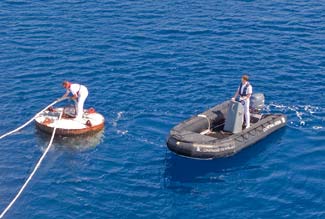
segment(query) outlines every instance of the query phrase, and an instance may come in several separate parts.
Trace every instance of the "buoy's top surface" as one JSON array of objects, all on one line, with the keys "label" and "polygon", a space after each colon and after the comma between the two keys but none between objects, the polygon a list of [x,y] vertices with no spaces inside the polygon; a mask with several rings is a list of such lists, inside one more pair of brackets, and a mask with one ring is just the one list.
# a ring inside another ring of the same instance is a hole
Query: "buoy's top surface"
[{"label": "buoy's top surface", "polygon": [[104,117],[100,114],[96,112],[93,112],[89,113],[85,112],[83,118],[79,120],[73,119],[75,118],[64,117],[60,120],[58,120],[60,113],[61,111],[62,113],[63,108],[57,108],[52,112],[51,112],[47,110],[43,112],[37,117],[35,119],[36,122],[45,126],[53,128],[56,127],[60,129],[84,129],[88,127],[90,126],[88,125],[95,126],[100,125],[105,122],[104,121]]}]

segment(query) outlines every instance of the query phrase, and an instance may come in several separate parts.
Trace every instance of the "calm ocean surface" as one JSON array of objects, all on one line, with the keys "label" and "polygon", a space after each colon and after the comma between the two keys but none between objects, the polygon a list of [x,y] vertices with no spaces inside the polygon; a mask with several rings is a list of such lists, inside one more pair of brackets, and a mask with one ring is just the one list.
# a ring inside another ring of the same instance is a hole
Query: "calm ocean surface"
[{"label": "calm ocean surface", "polygon": [[[141,1],[82,1],[78,0],[60,1],[2,0],[0,4],[0,104],[0,135],[18,127],[65,92],[61,86],[63,79],[85,84],[90,92],[85,108],[93,107],[105,116],[106,123],[104,132],[92,137],[56,139],[49,153],[29,185],[5,217],[10,219],[33,218],[251,218],[325,218],[325,10],[325,1],[314,0],[272,1],[263,0],[197,1],[193,0]],[[203,161],[181,158],[167,150],[165,142],[170,129],[176,124],[221,102],[232,97],[243,73],[249,73],[254,92],[263,92],[266,97],[267,111],[285,113],[288,117],[288,125],[267,138],[232,157],[209,161]],[[31,172],[47,146],[50,137],[39,132],[32,123],[19,132],[0,140],[0,213],[9,204]]]}]

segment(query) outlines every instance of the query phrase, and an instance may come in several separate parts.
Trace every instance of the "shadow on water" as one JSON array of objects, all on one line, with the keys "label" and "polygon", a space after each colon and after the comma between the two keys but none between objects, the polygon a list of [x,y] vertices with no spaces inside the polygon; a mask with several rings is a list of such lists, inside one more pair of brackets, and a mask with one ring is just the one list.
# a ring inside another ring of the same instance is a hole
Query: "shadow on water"
[{"label": "shadow on water", "polygon": [[[55,136],[53,143],[53,145],[57,150],[61,150],[76,151],[80,152],[92,149],[94,148],[103,141],[104,137],[104,129],[99,132],[86,135],[72,136]],[[50,141],[51,135],[48,134],[36,129],[36,133],[37,139],[39,145],[44,146],[48,145],[49,141]]]},{"label": "shadow on water", "polygon": [[195,184],[205,183],[225,183],[226,181],[225,176],[234,172],[243,171],[262,168],[259,164],[253,165],[249,162],[256,157],[272,145],[276,145],[278,140],[283,137],[286,129],[285,128],[279,130],[257,143],[245,149],[230,157],[222,158],[211,160],[200,160],[187,158],[176,155],[168,150],[166,153],[164,179],[164,187],[172,190],[176,192],[185,193],[192,192],[193,190],[192,186]]}]

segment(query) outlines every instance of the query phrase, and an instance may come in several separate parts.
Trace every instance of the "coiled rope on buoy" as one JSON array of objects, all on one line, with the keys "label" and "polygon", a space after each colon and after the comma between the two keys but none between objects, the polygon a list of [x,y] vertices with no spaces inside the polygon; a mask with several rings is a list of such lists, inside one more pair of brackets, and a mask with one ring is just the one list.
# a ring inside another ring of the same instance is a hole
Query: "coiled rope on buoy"
[{"label": "coiled rope on buoy", "polygon": [[[4,218],[3,217],[16,201],[24,190],[34,175],[45,157],[52,145],[57,127],[54,124],[54,127],[52,135],[49,143],[46,149],[41,157],[37,163],[35,167],[30,175],[21,188],[17,194],[7,207],[6,207],[2,213],[1,212],[0,218]],[[67,98],[62,98],[64,99],[59,99],[55,101],[38,113],[30,120],[18,128],[1,136],[0,139],[4,138],[4,137],[9,135],[21,129],[27,125],[37,117],[40,113],[44,111],[49,107]],[[59,121],[60,121],[62,117],[63,113],[63,111],[62,111],[59,116],[58,122]]]}]

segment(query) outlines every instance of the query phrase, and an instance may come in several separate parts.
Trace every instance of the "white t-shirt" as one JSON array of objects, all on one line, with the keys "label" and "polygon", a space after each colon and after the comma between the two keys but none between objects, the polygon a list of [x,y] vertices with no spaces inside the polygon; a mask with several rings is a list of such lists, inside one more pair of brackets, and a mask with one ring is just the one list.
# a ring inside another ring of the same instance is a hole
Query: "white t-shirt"
[{"label": "white t-shirt", "polygon": [[83,94],[84,93],[88,93],[88,89],[83,85],[77,84],[71,84],[69,90],[71,91],[72,95],[76,95],[77,94],[79,96]]}]

